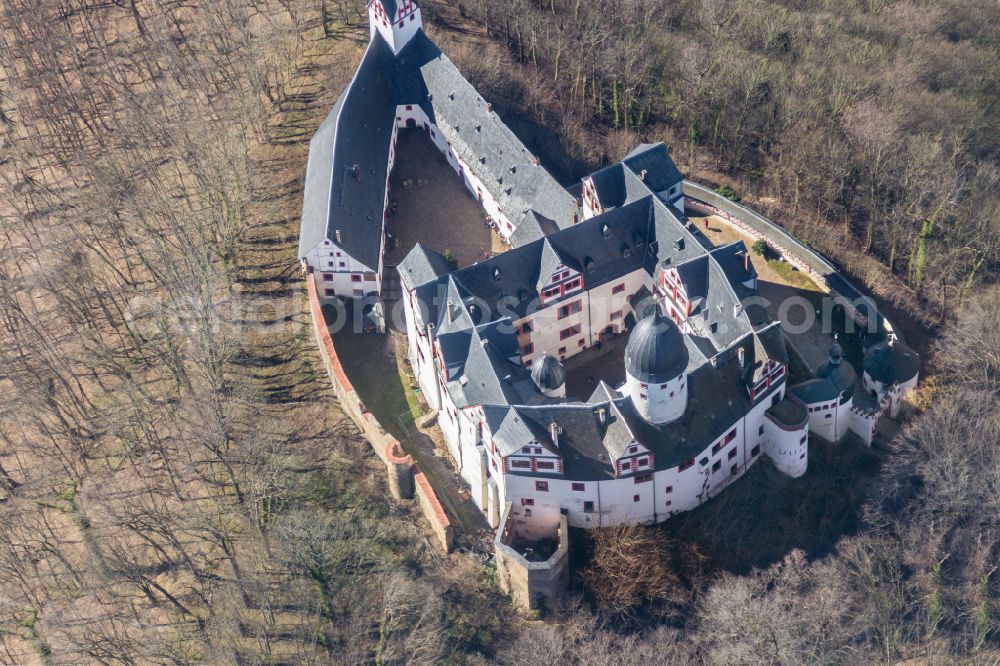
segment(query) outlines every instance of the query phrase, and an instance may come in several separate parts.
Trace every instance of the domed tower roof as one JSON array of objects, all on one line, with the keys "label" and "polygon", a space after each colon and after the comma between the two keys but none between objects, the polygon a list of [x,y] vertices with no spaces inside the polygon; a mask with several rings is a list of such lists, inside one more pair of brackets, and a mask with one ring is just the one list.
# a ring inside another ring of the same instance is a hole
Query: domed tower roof
[{"label": "domed tower roof", "polygon": [[829,378],[840,393],[849,390],[853,391],[853,387],[857,377],[856,373],[852,365],[844,360],[842,348],[839,343],[834,343],[829,352],[829,357],[827,361],[817,368],[815,375],[820,378]]},{"label": "domed tower roof", "polygon": [[669,318],[663,315],[657,306],[655,313],[639,322],[631,333],[625,351],[625,367],[628,374],[642,382],[651,383],[660,383],[669,381],[681,375],[687,368],[689,356],[682,334],[676,324]]},{"label": "domed tower roof", "polygon": [[542,391],[555,391],[564,385],[566,380],[567,374],[563,365],[554,357],[546,353],[544,353],[532,363],[531,372],[532,379],[538,388]]},{"label": "domed tower roof", "polygon": [[920,356],[900,341],[884,341],[870,347],[866,352],[864,359],[864,371],[873,379],[884,384],[906,383],[919,373]]}]

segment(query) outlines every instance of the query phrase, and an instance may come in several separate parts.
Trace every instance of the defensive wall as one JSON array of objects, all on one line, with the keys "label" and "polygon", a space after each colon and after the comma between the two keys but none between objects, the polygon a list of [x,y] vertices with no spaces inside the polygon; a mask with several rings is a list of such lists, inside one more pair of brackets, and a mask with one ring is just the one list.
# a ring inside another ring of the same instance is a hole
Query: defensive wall
[{"label": "defensive wall", "polygon": [[306,281],[308,291],[311,319],[322,359],[342,409],[360,429],[376,453],[386,466],[391,494],[398,499],[416,499],[438,542],[446,552],[452,550],[453,528],[435,492],[415,461],[402,450],[400,443],[385,430],[371,412],[367,410],[343,369],[324,319],[314,280],[308,275]]},{"label": "defensive wall", "polygon": [[798,270],[806,274],[823,289],[829,292],[836,302],[843,306],[850,316],[862,327],[866,326],[870,316],[875,315],[879,326],[887,337],[901,337],[884,316],[878,316],[874,302],[860,291],[826,258],[789,234],[776,223],[712,190],[686,179],[683,184],[686,206],[703,213],[717,215],[753,238],[764,242]]},{"label": "defensive wall", "polygon": [[561,597],[568,583],[568,555],[569,549],[567,516],[562,514],[554,537],[558,545],[554,552],[546,559],[541,561],[531,559],[514,547],[520,536],[519,516],[512,510],[512,503],[506,503],[499,527],[494,541],[497,581],[501,591],[511,595],[515,603],[523,609],[532,610],[540,609],[549,601]]}]

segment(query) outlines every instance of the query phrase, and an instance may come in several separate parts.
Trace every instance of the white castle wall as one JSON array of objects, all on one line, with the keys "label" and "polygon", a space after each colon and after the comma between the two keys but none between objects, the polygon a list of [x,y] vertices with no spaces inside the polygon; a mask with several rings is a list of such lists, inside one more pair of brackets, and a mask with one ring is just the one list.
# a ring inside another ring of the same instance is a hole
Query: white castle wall
[{"label": "white castle wall", "polygon": [[763,420],[764,436],[764,451],[780,471],[795,479],[805,474],[808,463],[808,422],[805,427],[798,429],[789,429],[768,417]]},{"label": "white castle wall", "polygon": [[687,373],[683,372],[679,377],[664,383],[646,384],[627,372],[624,392],[631,397],[638,413],[649,422],[656,424],[662,424],[678,419],[685,413],[687,406]]}]

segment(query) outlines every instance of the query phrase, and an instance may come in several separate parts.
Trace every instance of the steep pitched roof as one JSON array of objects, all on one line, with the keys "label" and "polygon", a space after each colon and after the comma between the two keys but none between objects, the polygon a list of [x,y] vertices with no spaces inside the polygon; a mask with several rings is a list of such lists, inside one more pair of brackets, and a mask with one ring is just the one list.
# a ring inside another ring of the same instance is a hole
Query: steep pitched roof
[{"label": "steep pitched roof", "polygon": [[357,261],[374,270],[379,264],[385,186],[395,110],[389,79],[390,64],[395,58],[383,39],[372,39],[353,79],[311,143],[305,185],[299,251],[300,259],[324,239],[335,240],[339,231],[339,246]]},{"label": "steep pitched roof", "polygon": [[426,103],[431,118],[459,156],[475,173],[494,196],[512,224],[516,224],[528,210],[534,210],[563,227],[571,225],[578,210],[575,198],[561,186],[541,165],[445,55],[441,54],[420,66],[420,72],[427,91]]},{"label": "steep pitched roof", "polygon": [[396,268],[407,287],[412,288],[432,282],[451,271],[451,267],[448,261],[439,253],[424,247],[419,241]]},{"label": "steep pitched roof", "polygon": [[722,269],[736,293],[741,299],[751,294],[753,290],[744,284],[756,279],[758,275],[753,265],[749,260],[749,254],[743,241],[737,241],[718,247],[710,251],[712,257]]},{"label": "steep pitched roof", "polygon": [[529,210],[515,228],[509,239],[512,247],[516,248],[537,240],[544,238],[545,236],[556,232],[559,228],[555,221],[548,219],[532,210]]},{"label": "steep pitched roof", "polygon": [[655,144],[642,144],[628,154],[622,163],[641,178],[644,171],[646,173],[643,182],[655,193],[660,193],[682,182],[683,178],[669,154],[664,144],[662,142]]}]

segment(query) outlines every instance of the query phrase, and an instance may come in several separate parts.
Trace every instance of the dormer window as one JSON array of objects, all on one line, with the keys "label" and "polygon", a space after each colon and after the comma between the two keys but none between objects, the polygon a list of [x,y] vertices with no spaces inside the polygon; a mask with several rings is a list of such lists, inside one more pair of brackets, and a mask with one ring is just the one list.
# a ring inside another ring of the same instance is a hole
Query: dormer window
[{"label": "dormer window", "polygon": [[494,268],[493,274],[494,280],[498,282],[502,280],[502,274],[499,268]]},{"label": "dormer window", "polygon": [[681,251],[685,249],[685,243],[683,237],[674,241],[673,245],[676,250]]},{"label": "dormer window", "polygon": [[631,256],[631,251],[629,247],[623,245],[621,250],[622,256],[623,258],[627,259]]},{"label": "dormer window", "polygon": [[602,235],[604,239],[609,239],[611,235],[609,226],[605,223],[602,228]]}]

